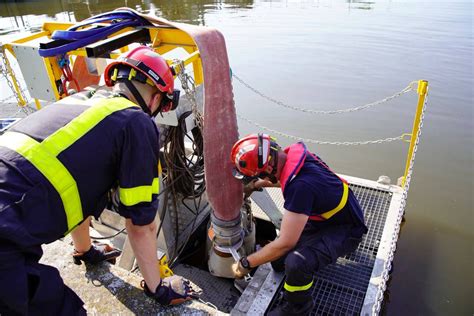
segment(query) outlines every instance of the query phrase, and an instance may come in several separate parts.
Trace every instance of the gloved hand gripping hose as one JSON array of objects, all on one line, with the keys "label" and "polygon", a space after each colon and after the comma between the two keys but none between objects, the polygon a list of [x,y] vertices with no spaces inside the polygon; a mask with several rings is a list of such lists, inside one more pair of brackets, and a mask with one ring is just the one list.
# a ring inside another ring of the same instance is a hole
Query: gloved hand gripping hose
[{"label": "gloved hand gripping hose", "polygon": [[82,260],[84,263],[95,264],[99,263],[103,261],[107,261],[115,265],[116,258],[121,254],[121,251],[107,244],[98,242],[99,241],[93,241],[91,247],[88,251],[84,253],[80,253],[76,251],[73,254],[73,259],[75,264],[80,265]]},{"label": "gloved hand gripping hose", "polygon": [[192,299],[199,299],[199,293],[195,291],[190,285],[190,281],[180,276],[174,275],[172,276],[161,279],[159,284],[156,289],[154,294],[150,290],[143,279],[140,286],[144,289],[144,291],[147,296],[152,298],[162,305],[166,306],[169,305],[176,305]]}]

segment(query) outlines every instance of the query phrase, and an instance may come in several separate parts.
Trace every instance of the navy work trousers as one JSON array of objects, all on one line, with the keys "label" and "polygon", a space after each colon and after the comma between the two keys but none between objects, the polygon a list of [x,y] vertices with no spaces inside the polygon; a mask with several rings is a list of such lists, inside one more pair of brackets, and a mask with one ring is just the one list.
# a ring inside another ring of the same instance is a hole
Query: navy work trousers
[{"label": "navy work trousers", "polygon": [[86,311],[83,307],[83,301],[69,288],[65,285],[56,268],[38,263],[38,261],[42,255],[42,251],[41,246],[37,246],[26,249],[20,249],[9,241],[0,240],[0,315],[86,315]]},{"label": "navy work trousers", "polygon": [[[363,229],[351,225],[338,225],[325,227],[317,230],[305,229],[302,234],[295,248],[285,256],[271,263],[273,268],[278,271],[285,271],[287,284],[293,286],[305,286],[312,282],[314,273],[320,270],[330,264],[336,262],[337,258],[352,252],[357,248],[362,239]],[[310,296],[309,290],[304,291],[297,291],[290,293],[285,293],[288,300],[294,303],[304,303]]]}]

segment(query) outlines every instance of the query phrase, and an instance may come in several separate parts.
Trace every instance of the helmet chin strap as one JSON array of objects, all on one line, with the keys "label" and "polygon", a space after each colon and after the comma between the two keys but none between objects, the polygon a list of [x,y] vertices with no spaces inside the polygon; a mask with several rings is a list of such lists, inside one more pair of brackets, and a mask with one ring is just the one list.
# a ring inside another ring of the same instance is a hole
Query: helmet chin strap
[{"label": "helmet chin strap", "polygon": [[271,162],[272,170],[269,174],[268,172],[263,172],[258,175],[258,177],[263,178],[267,178],[274,184],[278,183],[279,180],[277,179],[276,175],[278,168],[278,150],[271,148]]},{"label": "helmet chin strap", "polygon": [[271,173],[268,176],[268,177],[273,184],[279,183],[278,182],[278,178],[277,180],[276,175],[278,168],[278,153],[276,153],[275,156],[276,157],[272,160],[274,161],[273,164]]},{"label": "helmet chin strap", "polygon": [[[272,170],[271,174],[274,175],[276,175],[278,168],[278,156],[279,158],[278,150],[272,148],[272,162],[273,160],[272,166]],[[276,183],[275,181],[274,183]]]},{"label": "helmet chin strap", "polygon": [[[130,80],[126,79],[122,79],[121,82],[124,82],[127,87],[134,97],[137,102],[144,112],[151,116],[154,116],[151,112],[146,103],[137,89]],[[154,112],[156,113],[152,113],[156,115],[157,111]]]},{"label": "helmet chin strap", "polygon": [[154,112],[151,113],[152,118],[153,117],[156,117],[159,112],[161,111],[162,107],[161,105],[163,101],[164,96],[162,92],[156,92],[153,96],[150,102],[150,109],[152,104],[153,105],[156,102],[157,96],[162,95],[163,95],[159,105]]}]

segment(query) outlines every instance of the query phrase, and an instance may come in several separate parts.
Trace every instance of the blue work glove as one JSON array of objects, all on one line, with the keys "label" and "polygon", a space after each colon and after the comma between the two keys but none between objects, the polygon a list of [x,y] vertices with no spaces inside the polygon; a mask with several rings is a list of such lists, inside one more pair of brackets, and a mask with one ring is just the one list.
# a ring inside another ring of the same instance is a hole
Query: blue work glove
[{"label": "blue work glove", "polygon": [[191,288],[190,281],[180,276],[174,275],[173,276],[167,277],[160,280],[160,284],[156,287],[155,293],[152,293],[147,286],[144,280],[141,283],[142,288],[147,296],[152,298],[162,305],[166,306],[169,305],[176,305],[192,299],[196,299],[199,298],[199,294]]},{"label": "blue work glove", "polygon": [[98,242],[93,240],[91,247],[87,252],[83,253],[75,251],[73,254],[73,259],[75,264],[80,265],[82,260],[84,263],[95,264],[99,263],[103,261],[107,261],[115,265],[116,258],[121,254],[121,251],[107,244]]}]

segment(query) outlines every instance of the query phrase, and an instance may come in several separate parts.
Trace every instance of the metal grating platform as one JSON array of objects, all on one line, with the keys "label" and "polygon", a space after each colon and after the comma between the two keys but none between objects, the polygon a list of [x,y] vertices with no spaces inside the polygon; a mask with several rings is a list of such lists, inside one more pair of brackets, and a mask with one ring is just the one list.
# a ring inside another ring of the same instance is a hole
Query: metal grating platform
[{"label": "metal grating platform", "polygon": [[[349,315],[372,314],[372,307],[375,303],[384,265],[389,256],[387,250],[392,241],[396,225],[395,221],[400,211],[401,198],[403,192],[400,187],[380,184],[376,182],[362,179],[344,176],[349,182],[363,209],[367,226],[369,230],[356,251],[349,255],[339,259],[336,263],[328,266],[315,275],[314,284],[312,288],[312,295],[316,305],[310,315]],[[268,305],[267,312],[281,303],[280,291],[283,281],[279,285],[270,290],[273,294],[273,303]],[[283,209],[283,199],[280,191],[272,189],[269,193],[278,208]],[[242,314],[242,310],[238,311],[234,310],[233,314]],[[258,213],[263,211],[257,207],[255,209]]]},{"label": "metal grating platform", "polygon": [[357,315],[361,312],[366,293],[375,261],[378,248],[383,231],[392,195],[389,191],[375,189],[351,184],[350,186],[359,200],[364,212],[366,223],[369,229],[368,233],[364,236],[363,240],[355,252],[343,258],[339,258],[336,263],[325,268],[316,275],[312,293],[315,303],[315,307],[311,315]]},{"label": "metal grating platform", "polygon": [[182,276],[192,281],[202,292],[200,299],[208,305],[223,313],[229,313],[239,299],[240,293],[234,286],[234,280],[232,279],[220,278],[213,276],[207,271],[196,268],[196,267],[185,264],[179,264],[172,270],[176,274]]}]

